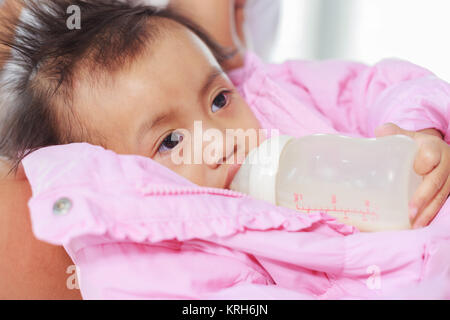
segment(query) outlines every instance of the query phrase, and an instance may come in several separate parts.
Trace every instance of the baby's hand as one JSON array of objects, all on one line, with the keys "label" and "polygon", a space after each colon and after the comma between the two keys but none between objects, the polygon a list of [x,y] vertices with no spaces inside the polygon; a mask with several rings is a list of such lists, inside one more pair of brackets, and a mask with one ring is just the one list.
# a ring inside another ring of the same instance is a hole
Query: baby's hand
[{"label": "baby's hand", "polygon": [[409,214],[414,228],[424,227],[430,223],[441,208],[448,197],[450,192],[450,181],[449,177],[450,171],[450,146],[442,139],[442,135],[436,130],[432,129],[428,129],[417,132],[404,130],[392,123],[388,123],[374,130],[377,137],[399,134],[407,135],[412,138],[418,143],[419,149],[414,164],[414,168],[415,172],[423,177],[423,181],[418,188],[412,198],[409,205]]}]

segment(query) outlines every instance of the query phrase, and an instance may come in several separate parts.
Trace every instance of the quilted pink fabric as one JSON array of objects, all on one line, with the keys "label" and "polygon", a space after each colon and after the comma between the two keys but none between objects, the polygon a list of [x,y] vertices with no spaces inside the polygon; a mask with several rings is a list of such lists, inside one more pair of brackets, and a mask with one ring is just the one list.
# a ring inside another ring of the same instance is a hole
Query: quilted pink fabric
[{"label": "quilted pink fabric", "polygon": [[[148,158],[130,155],[118,155],[101,147],[80,143],[40,149],[28,156],[23,162],[34,195],[29,203],[34,233],[41,240],[64,246],[78,268],[79,282],[83,298],[88,299],[281,299],[450,298],[450,203],[446,203],[430,226],[422,229],[396,232],[361,233],[351,227],[340,224],[324,213],[314,212],[308,215],[260,201],[232,191],[199,187]],[[385,122],[393,122],[406,129],[415,130],[433,127],[440,130],[449,143],[450,86],[426,70],[403,61],[388,60],[371,67],[360,64],[337,61],[314,62],[293,61],[280,65],[265,65],[254,55],[248,54],[245,67],[229,74],[265,129],[278,128],[282,134],[297,136],[315,133],[344,133],[357,136],[373,136],[374,127]]]}]

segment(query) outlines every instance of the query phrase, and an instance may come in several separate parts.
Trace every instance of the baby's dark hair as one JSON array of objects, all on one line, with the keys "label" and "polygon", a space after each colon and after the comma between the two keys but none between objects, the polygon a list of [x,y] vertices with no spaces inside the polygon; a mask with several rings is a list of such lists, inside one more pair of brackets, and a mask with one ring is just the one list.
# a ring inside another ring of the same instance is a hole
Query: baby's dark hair
[{"label": "baby's dark hair", "polygon": [[[90,134],[78,120],[71,103],[73,99],[73,82],[81,68],[88,74],[90,80],[101,79],[101,74],[108,75],[131,63],[141,54],[147,46],[156,41],[170,28],[169,20],[176,22],[194,32],[210,49],[220,63],[232,54],[217,44],[195,23],[171,10],[142,5],[134,5],[118,0],[15,0],[20,2],[24,9],[18,23],[12,20],[2,19],[3,29],[8,31],[0,33],[0,44],[9,47],[7,61],[0,73],[0,155],[10,160],[13,165],[12,170],[17,169],[22,159],[35,150],[46,146],[90,141]],[[69,8],[79,9],[81,19],[80,29],[69,27],[68,20],[71,16]],[[10,33],[15,35],[12,39]]]}]

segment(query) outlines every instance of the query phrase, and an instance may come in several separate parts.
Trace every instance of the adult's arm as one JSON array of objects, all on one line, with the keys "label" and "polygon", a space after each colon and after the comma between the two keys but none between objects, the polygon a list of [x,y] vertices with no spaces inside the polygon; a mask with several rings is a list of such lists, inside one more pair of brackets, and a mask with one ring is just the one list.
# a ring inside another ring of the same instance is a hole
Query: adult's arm
[{"label": "adult's arm", "polygon": [[236,54],[224,63],[224,68],[228,70],[234,69],[243,65],[244,47],[245,42],[243,29],[244,17],[244,10],[245,0],[216,0],[212,1],[198,0],[171,0],[170,5],[173,9],[181,13],[192,20],[209,33],[209,35],[223,47],[236,50]]},{"label": "adult's arm", "polygon": [[360,63],[335,60],[330,60],[322,62],[314,61],[289,61],[285,63],[284,67],[289,78],[292,83],[308,93],[317,109],[331,120],[336,130],[343,132],[358,132],[365,136],[373,137],[375,129],[387,122],[391,122],[406,130],[413,131],[421,131],[441,137],[450,144],[450,84],[440,79],[428,70],[409,62],[396,59],[386,59],[372,66],[368,66]]},{"label": "adult's arm", "polygon": [[[71,281],[74,277],[73,271],[70,267],[73,263],[62,246],[56,246],[37,240],[32,231],[29,211],[27,203],[31,196],[31,189],[21,166],[17,173],[10,173],[10,164],[6,161],[0,159],[0,299],[81,299],[80,290],[68,288],[67,283],[72,287],[77,283]],[[7,0],[0,5],[0,21],[4,22],[8,19],[16,20],[19,15],[20,9],[16,0]],[[3,66],[9,49],[0,45],[0,70]],[[6,32],[4,26],[0,23],[0,32]],[[72,273],[67,274],[67,270]]]},{"label": "adult's arm", "polygon": [[31,196],[31,190],[22,168],[15,174],[9,174],[9,165],[4,161],[0,161],[0,299],[81,299],[80,292],[75,288],[76,282],[71,281],[74,277],[74,270],[69,267],[74,264],[61,246],[54,246],[36,239],[32,231],[29,210],[27,204]]},{"label": "adult's arm", "polygon": [[[0,34],[8,33],[5,23],[7,21],[15,22],[18,18],[20,13],[20,9],[19,2],[14,0],[6,0],[2,2],[0,0]],[[9,52],[9,49],[1,44],[0,45],[0,70],[6,61],[7,57],[7,53]],[[13,35],[9,33],[9,37],[13,38]]]}]

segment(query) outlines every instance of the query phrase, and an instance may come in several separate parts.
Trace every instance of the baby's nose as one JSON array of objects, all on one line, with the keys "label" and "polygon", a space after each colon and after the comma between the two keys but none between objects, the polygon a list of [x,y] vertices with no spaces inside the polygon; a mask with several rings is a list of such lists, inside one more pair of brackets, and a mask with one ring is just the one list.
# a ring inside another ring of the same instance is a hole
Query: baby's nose
[{"label": "baby's nose", "polygon": [[233,137],[227,136],[224,134],[221,142],[217,140],[205,144],[204,149],[205,162],[213,168],[216,168],[222,164],[230,164],[234,163],[234,156],[236,152],[237,148],[237,144],[235,142]]}]

